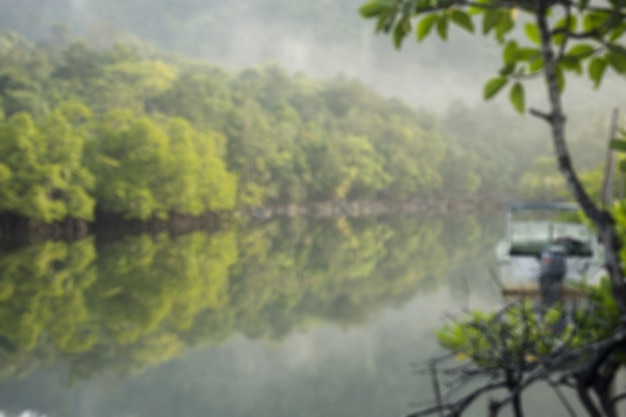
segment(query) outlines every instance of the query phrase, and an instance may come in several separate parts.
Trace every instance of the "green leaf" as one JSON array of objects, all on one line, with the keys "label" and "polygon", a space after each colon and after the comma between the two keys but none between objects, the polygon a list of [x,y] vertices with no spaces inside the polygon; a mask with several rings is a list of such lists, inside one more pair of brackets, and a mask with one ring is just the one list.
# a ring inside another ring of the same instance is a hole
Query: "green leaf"
[{"label": "green leaf", "polygon": [[402,33],[402,29],[401,25],[397,24],[395,28],[393,34],[393,40],[395,48],[399,49],[400,48],[404,38],[404,34]]},{"label": "green leaf", "polygon": [[586,13],[583,19],[583,27],[585,31],[589,32],[599,28],[604,25],[607,19],[611,17],[611,14],[607,12],[600,12],[595,11]]},{"label": "green leaf", "polygon": [[518,60],[518,56],[517,53],[519,48],[517,42],[514,40],[512,40],[508,42],[503,50],[503,61],[508,64],[516,62]]},{"label": "green leaf", "polygon": [[484,13],[483,20],[483,34],[487,34],[496,27],[500,19],[500,14],[498,10],[494,9],[489,9]]},{"label": "green leaf", "polygon": [[388,10],[384,10],[378,18],[376,23],[376,27],[375,29],[377,33],[383,31],[384,28],[386,24],[387,18],[387,17],[391,15],[391,12]]},{"label": "green leaf", "polygon": [[510,32],[514,27],[515,23],[509,11],[500,11],[500,18],[496,27],[496,39],[500,42],[504,42],[504,36]]},{"label": "green leaf", "polygon": [[514,63],[507,63],[502,69],[501,68],[499,72],[502,77],[506,77],[510,75],[514,72],[516,68],[516,64]]},{"label": "green leaf", "polygon": [[361,16],[365,18],[371,18],[380,15],[383,11],[389,7],[389,2],[385,0],[386,1],[377,0],[373,0],[364,4],[358,9]]},{"label": "green leaf", "polygon": [[[571,16],[566,16],[562,18],[554,25],[554,29],[567,29],[567,31],[572,33],[576,31],[578,24],[578,20],[576,16],[570,15]],[[553,36],[553,40],[556,45],[562,45],[566,38],[565,34],[558,33]]]},{"label": "green leaf", "polygon": [[517,82],[513,86],[510,91],[510,100],[514,107],[518,112],[523,114],[525,110],[525,94],[524,89],[521,83]]},{"label": "green leaf", "polygon": [[508,77],[494,77],[487,82],[484,88],[484,99],[489,99],[495,96],[508,82]]},{"label": "green leaf", "polygon": [[592,55],[596,50],[592,45],[586,44],[576,44],[567,51],[567,55],[576,57],[580,59],[584,59]]},{"label": "green leaf", "polygon": [[388,32],[394,24],[396,17],[396,12],[393,7],[389,7],[381,12],[378,18],[376,29],[377,32]]},{"label": "green leaf", "polygon": [[452,21],[458,26],[472,33],[474,32],[475,28],[472,20],[468,13],[457,9],[452,10],[450,17]]},{"label": "green leaf", "polygon": [[606,44],[606,45],[609,50],[619,55],[625,56],[626,58],[626,48],[621,45],[613,43],[611,43]]},{"label": "green leaf", "polygon": [[437,31],[439,35],[442,40],[447,40],[448,34],[448,18],[444,15],[442,15],[439,19],[437,23]]},{"label": "green leaf", "polygon": [[417,40],[422,41],[429,34],[438,18],[437,14],[432,13],[432,14],[427,15],[420,20],[417,26],[416,31]]},{"label": "green leaf", "polygon": [[563,44],[566,38],[563,33],[557,33],[552,36],[553,43],[558,46],[564,45]]},{"label": "green leaf", "polygon": [[622,140],[614,139],[610,141],[610,145],[609,145],[611,149],[616,150],[622,152],[626,152],[626,140]]},{"label": "green leaf", "polygon": [[569,71],[573,71],[579,74],[582,74],[582,69],[581,60],[575,56],[565,55],[559,61],[559,63],[563,69]]},{"label": "green leaf", "polygon": [[535,59],[530,61],[529,60],[528,66],[529,72],[532,73],[538,72],[544,68],[544,63],[543,58],[539,57]]},{"label": "green leaf", "polygon": [[588,70],[589,75],[590,79],[594,82],[594,88],[598,88],[601,83],[608,64],[605,58],[598,57],[593,59],[590,63]]},{"label": "green leaf", "polygon": [[609,39],[612,43],[613,42],[619,39],[626,31],[626,23],[623,23],[619,25],[610,33]]},{"label": "green leaf", "polygon": [[399,49],[401,47],[402,43],[406,36],[411,30],[410,17],[406,16],[400,20],[396,26],[393,33],[393,38],[395,47]]},{"label": "green leaf", "polygon": [[529,61],[533,61],[541,58],[542,56],[541,52],[538,48],[522,47],[524,48],[519,48],[517,51],[517,58],[518,60]]},{"label": "green leaf", "polygon": [[609,51],[606,56],[608,60],[609,65],[618,73],[626,73],[626,56],[621,54],[622,53],[617,53],[613,51]]},{"label": "green leaf", "polygon": [[531,23],[527,23],[525,26],[525,32],[528,39],[533,43],[539,45],[541,45],[541,37],[540,32],[536,24]]}]

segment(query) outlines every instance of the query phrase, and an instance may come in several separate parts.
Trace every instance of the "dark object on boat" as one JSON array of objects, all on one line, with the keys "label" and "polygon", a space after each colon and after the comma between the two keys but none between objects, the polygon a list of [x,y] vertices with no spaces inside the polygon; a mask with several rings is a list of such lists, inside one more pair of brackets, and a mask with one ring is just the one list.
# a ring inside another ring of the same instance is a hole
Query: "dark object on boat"
[{"label": "dark object on boat", "polygon": [[567,262],[566,264],[567,251],[561,245],[548,245],[542,251],[540,257],[539,283],[541,300],[543,307],[549,307],[561,299],[561,295],[563,284],[567,271]]}]

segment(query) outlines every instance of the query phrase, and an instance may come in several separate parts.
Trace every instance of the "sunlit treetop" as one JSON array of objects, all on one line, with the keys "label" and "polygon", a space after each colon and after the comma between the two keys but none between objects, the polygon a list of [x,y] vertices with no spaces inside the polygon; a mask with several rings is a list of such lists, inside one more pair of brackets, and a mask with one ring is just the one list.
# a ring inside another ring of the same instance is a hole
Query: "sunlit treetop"
[{"label": "sunlit treetop", "polygon": [[[551,51],[555,60],[559,91],[563,91],[567,74],[587,75],[597,88],[601,83],[608,68],[619,74],[626,74],[626,49],[622,40],[626,27],[626,2],[621,0],[599,1],[582,0],[578,1],[560,0],[553,1],[441,0],[371,0],[360,7],[362,17],[376,19],[376,31],[391,34],[396,47],[400,48],[404,40],[411,34],[420,42],[435,32],[444,41],[448,39],[450,26],[455,25],[471,33],[479,31],[484,35],[493,36],[501,46],[503,64],[496,76],[487,81],[484,88],[484,99],[490,99],[505,87],[510,86],[509,97],[516,110],[523,114],[526,107],[522,81],[542,75],[544,68],[543,44]],[[532,19],[538,16],[546,16],[547,30],[543,38],[538,21]],[[524,36],[520,36],[522,31],[513,29],[523,25]]]}]

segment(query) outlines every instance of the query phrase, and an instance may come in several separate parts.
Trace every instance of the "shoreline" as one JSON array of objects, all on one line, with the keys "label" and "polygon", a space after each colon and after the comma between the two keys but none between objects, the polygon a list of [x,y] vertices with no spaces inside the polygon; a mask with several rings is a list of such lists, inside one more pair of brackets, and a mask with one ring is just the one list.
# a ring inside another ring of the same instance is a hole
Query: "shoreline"
[{"label": "shoreline", "polygon": [[187,233],[196,230],[205,230],[214,231],[219,229],[220,225],[228,221],[231,214],[206,213],[199,216],[189,216],[171,212],[168,219],[161,219],[155,218],[144,221],[136,219],[125,219],[121,216],[116,214],[99,212],[97,210],[94,222],[82,219],[68,218],[62,221],[47,223],[7,213],[0,214],[0,244],[14,243],[18,245],[27,244],[50,239],[57,240],[61,239],[72,241],[79,240],[90,235],[96,235],[100,239],[108,240],[127,235],[134,235],[144,233],[157,233],[166,231],[175,235]]},{"label": "shoreline", "polygon": [[93,234],[105,239],[112,239],[130,234],[155,233],[167,231],[177,235],[197,230],[215,231],[234,218],[268,219],[278,217],[297,217],[302,216],[314,218],[385,216],[406,213],[470,213],[478,211],[496,210],[504,207],[508,201],[471,196],[460,198],[438,198],[414,199],[405,201],[359,200],[316,202],[304,204],[292,204],[274,205],[258,208],[241,209],[226,213],[208,213],[198,216],[193,216],[171,213],[168,219],[155,218],[144,221],[136,219],[125,219],[119,215],[97,211],[94,221],[70,218],[58,222],[47,223],[9,213],[0,213],[0,242],[26,244],[48,239],[78,240]]},{"label": "shoreline", "polygon": [[302,204],[288,204],[268,206],[261,208],[242,209],[237,212],[240,217],[248,217],[260,219],[267,219],[275,217],[293,217],[304,216],[316,218],[345,217],[357,217],[378,216],[408,213],[422,213],[426,214],[439,213],[469,213],[479,211],[503,209],[510,200],[476,197],[472,196],[460,198],[442,198],[414,199],[405,201],[359,200],[317,202]]}]

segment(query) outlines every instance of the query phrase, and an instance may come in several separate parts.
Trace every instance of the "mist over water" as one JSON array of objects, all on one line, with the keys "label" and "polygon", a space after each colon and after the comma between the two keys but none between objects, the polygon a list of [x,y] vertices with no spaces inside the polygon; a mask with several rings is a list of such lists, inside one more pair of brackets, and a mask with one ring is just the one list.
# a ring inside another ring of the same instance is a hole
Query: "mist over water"
[{"label": "mist over water", "polygon": [[[302,72],[315,77],[331,78],[341,74],[358,79],[387,95],[399,97],[414,106],[440,111],[458,99],[472,105],[481,102],[483,84],[501,68],[500,50],[494,41],[479,34],[471,35],[455,27],[451,28],[448,42],[442,42],[434,35],[419,45],[411,34],[400,51],[395,50],[389,36],[374,33],[374,22],[362,19],[357,12],[362,0],[343,0],[312,5],[250,0],[234,3],[190,0],[173,3],[154,3],[143,0],[123,1],[85,0],[56,0],[41,4],[34,0],[1,0],[0,4],[8,9],[2,26],[15,29],[39,39],[45,38],[53,24],[68,23],[80,33],[86,33],[105,22],[109,30],[132,33],[160,48],[164,48],[187,56],[208,60],[232,69],[277,63],[292,72]],[[567,109],[577,115],[607,112],[619,104],[626,93],[625,83],[611,82],[611,88],[603,88],[600,95],[591,91],[590,81],[571,81],[567,93]],[[529,104],[539,107],[546,101],[542,82],[529,83]],[[492,105],[511,110],[505,97],[496,99]],[[46,19],[38,18],[42,12]]]},{"label": "mist over water", "polygon": [[[187,1],[165,6],[152,6],[143,0],[132,1],[122,8],[120,1],[107,2],[102,0],[69,0],[70,14],[76,26],[84,30],[96,19],[108,20],[122,30],[131,32],[159,46],[194,57],[208,60],[233,69],[277,63],[292,72],[303,72],[311,76],[327,78],[341,74],[359,79],[386,95],[398,97],[417,107],[441,111],[457,99],[472,105],[481,102],[483,84],[501,68],[500,51],[495,41],[477,34],[471,35],[455,27],[451,28],[449,40],[443,43],[435,35],[418,45],[411,34],[400,51],[395,50],[388,35],[374,33],[374,23],[361,18],[357,11],[363,0],[347,0],[321,3],[318,7],[246,0],[236,3]],[[601,94],[590,93],[590,82],[584,80],[570,83],[568,94],[574,105],[568,109],[577,114],[607,112],[619,103],[626,92],[625,83],[613,83],[610,89],[604,88]],[[529,83],[529,103],[540,106],[545,100],[542,82]],[[494,106],[510,108],[505,97],[494,100]]]}]

